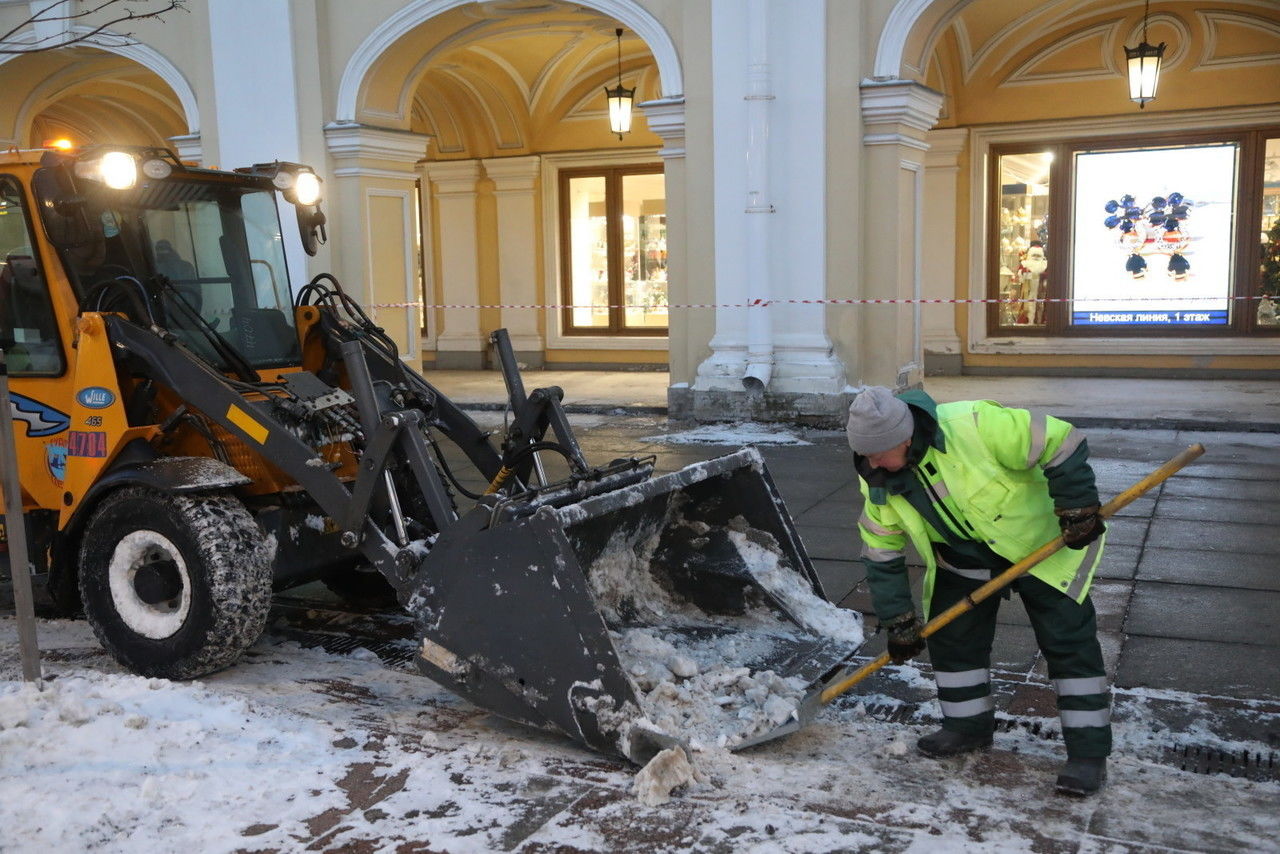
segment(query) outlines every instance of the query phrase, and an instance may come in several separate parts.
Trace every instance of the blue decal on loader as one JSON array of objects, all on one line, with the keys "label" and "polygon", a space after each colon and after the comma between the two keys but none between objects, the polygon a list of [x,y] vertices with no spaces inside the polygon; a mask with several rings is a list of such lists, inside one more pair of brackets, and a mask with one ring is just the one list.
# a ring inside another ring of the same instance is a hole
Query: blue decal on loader
[{"label": "blue decal on loader", "polygon": [[88,387],[79,391],[76,396],[77,401],[83,406],[93,409],[101,409],[109,407],[115,402],[116,396],[111,390],[101,387]]},{"label": "blue decal on loader", "polygon": [[26,423],[26,437],[43,437],[60,433],[69,427],[70,417],[62,412],[24,395],[11,392],[11,413],[14,420]]}]

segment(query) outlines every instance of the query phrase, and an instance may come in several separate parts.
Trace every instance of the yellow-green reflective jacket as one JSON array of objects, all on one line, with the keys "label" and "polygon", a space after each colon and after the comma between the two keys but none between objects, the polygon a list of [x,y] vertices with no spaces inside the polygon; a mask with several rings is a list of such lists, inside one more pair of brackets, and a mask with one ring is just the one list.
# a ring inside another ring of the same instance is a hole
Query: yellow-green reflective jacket
[{"label": "yellow-green reflective jacket", "polygon": [[[935,414],[945,452],[931,445],[917,464],[917,469],[934,469],[933,488],[950,510],[958,509],[974,538],[986,543],[993,552],[1014,563],[1061,533],[1043,470],[1064,462],[1080,446],[1084,436],[1065,421],[988,401],[963,401],[937,405]],[[903,496],[869,488],[865,479],[859,479],[865,502],[859,525],[865,557],[881,563],[904,555],[907,537],[926,563],[922,601],[927,618],[937,566],[927,523]],[[1103,550],[1104,536],[1081,550],[1063,548],[1033,567],[1029,572],[1080,603],[1087,594]]]}]

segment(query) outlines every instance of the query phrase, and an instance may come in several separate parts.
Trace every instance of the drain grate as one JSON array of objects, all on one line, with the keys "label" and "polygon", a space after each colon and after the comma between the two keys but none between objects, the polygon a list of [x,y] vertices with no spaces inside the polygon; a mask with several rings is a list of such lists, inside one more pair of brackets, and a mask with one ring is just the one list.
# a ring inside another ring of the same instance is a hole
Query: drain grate
[{"label": "drain grate", "polygon": [[1222,774],[1257,781],[1280,781],[1280,755],[1274,752],[1267,753],[1246,751],[1232,753],[1205,746],[1183,745],[1164,748],[1163,762],[1182,770],[1200,774]]},{"label": "drain grate", "polygon": [[362,648],[374,653],[386,665],[392,668],[417,672],[412,662],[417,648],[404,641],[378,641],[351,635],[335,635],[291,629],[277,631],[278,633],[306,647],[313,648],[319,647],[330,653],[345,655]]}]

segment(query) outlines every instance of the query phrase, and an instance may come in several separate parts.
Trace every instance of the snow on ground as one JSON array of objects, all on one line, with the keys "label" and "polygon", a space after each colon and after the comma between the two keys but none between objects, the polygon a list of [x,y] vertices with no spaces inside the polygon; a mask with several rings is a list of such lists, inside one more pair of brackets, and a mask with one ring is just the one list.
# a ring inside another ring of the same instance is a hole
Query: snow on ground
[{"label": "snow on ground", "polygon": [[813,443],[794,435],[779,424],[738,423],[710,424],[686,431],[659,434],[643,437],[641,441],[669,444],[696,444],[741,446],[752,445],[776,445],[805,446]]},{"label": "snow on ground", "polygon": [[[455,852],[506,850],[663,851],[1004,851],[1275,850],[1280,827],[1280,783],[1188,774],[1162,764],[1143,692],[1123,693],[1109,787],[1098,798],[1067,800],[1051,792],[1060,746],[1016,730],[998,735],[996,750],[945,763],[916,756],[912,744],[925,728],[867,718],[865,706],[895,701],[871,693],[825,710],[813,724],[791,737],[739,755],[713,749],[695,753],[690,773],[673,757],[667,772],[694,779],[663,806],[645,806],[635,767],[590,753],[564,739],[498,720],[415,675],[386,668],[366,650],[342,657],[266,637],[234,667],[198,682],[178,683],[126,675],[99,648],[83,622],[42,621],[39,630],[47,681],[43,693],[21,682],[14,620],[0,618],[0,849],[6,852],[86,851],[395,850],[405,844]],[[1160,692],[1160,700],[1181,699],[1195,709],[1196,697]]]}]

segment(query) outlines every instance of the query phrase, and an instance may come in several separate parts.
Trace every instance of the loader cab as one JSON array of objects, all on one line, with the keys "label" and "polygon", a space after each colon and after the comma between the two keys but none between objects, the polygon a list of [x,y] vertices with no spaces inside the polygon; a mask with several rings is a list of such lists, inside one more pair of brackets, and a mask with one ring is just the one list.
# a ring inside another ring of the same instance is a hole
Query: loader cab
[{"label": "loader cab", "polygon": [[144,325],[164,327],[208,363],[222,370],[230,370],[223,342],[255,369],[295,365],[301,360],[276,200],[280,183],[267,174],[230,173],[184,166],[170,152],[153,149],[110,149],[70,154],[47,152],[32,182],[46,233],[58,251],[81,311],[119,311]]}]

